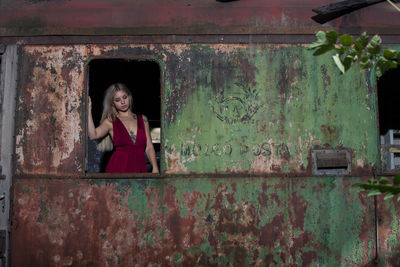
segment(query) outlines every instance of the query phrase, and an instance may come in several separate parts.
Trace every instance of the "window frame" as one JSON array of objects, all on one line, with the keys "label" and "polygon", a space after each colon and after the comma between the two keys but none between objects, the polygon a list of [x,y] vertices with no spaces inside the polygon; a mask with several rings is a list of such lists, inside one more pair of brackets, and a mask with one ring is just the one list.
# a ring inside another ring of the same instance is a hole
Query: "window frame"
[{"label": "window frame", "polygon": [[[105,178],[109,179],[132,178],[138,179],[143,178],[153,178],[157,179],[165,177],[165,171],[162,167],[161,163],[164,158],[163,148],[162,143],[163,139],[163,129],[162,131],[163,119],[162,115],[164,92],[164,72],[163,67],[165,62],[154,56],[119,56],[111,57],[102,55],[94,57],[88,58],[84,66],[85,70],[84,85],[85,85],[83,97],[84,97],[84,102],[83,102],[85,118],[84,122],[85,126],[84,131],[84,159],[83,178],[96,178],[100,179]],[[89,86],[90,63],[95,60],[121,60],[125,62],[135,61],[139,62],[148,61],[158,64],[159,74],[160,110],[160,150],[159,173],[145,172],[147,173],[117,173],[95,172],[88,172],[88,155],[89,151],[88,146],[89,142],[88,129],[88,97],[90,96],[89,91],[90,87]]]}]

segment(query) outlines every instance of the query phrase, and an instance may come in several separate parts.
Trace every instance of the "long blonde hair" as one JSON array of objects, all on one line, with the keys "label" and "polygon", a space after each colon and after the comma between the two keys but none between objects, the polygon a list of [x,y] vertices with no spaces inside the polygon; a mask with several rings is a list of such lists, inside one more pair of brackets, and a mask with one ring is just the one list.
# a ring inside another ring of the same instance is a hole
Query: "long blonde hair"
[{"label": "long blonde hair", "polygon": [[[118,111],[115,106],[113,102],[115,93],[119,91],[124,91],[128,96],[130,103],[130,110],[133,107],[132,102],[132,94],[125,84],[120,83],[116,83],[109,86],[105,92],[105,96],[103,102],[103,110],[101,118],[100,125],[106,118],[112,122],[115,120],[118,115]],[[97,149],[100,151],[109,151],[113,150],[113,143],[110,135],[108,134],[102,139],[101,139],[97,145]]]}]

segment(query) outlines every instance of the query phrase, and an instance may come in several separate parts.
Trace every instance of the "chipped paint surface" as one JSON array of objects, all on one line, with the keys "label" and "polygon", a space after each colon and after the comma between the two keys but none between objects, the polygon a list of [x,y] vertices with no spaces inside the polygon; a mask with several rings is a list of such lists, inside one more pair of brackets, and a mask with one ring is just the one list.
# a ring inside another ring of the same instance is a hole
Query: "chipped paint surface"
[{"label": "chipped paint surface", "polygon": [[[282,173],[311,174],[310,151],[314,148],[326,148],[347,149],[352,151],[352,174],[368,174],[376,161],[378,152],[376,144],[377,137],[375,97],[365,83],[365,76],[356,69],[349,75],[339,76],[329,57],[316,59],[304,46],[290,45],[174,44],[170,45],[116,45],[34,46],[23,47],[16,141],[17,172],[21,174],[63,174],[78,175],[83,172],[84,160],[83,146],[85,118],[84,100],[86,67],[90,59],[97,57],[147,58],[159,62],[162,69],[163,88],[162,111],[163,143],[162,169],[168,173]],[[357,120],[352,114],[358,114]]]},{"label": "chipped paint surface", "polygon": [[228,3],[222,3],[214,1],[171,0],[167,1],[132,0],[122,0],[118,1],[100,0],[95,1],[87,0],[48,0],[44,1],[36,0],[2,0],[0,11],[0,36],[64,35],[131,35],[154,34],[281,34],[312,34],[319,29],[335,28],[345,32],[360,33],[364,31],[385,34],[399,34],[399,28],[397,24],[398,14],[389,4],[382,3],[368,7],[334,20],[326,25],[319,25],[310,18],[316,14],[311,9],[328,4],[328,1],[306,0],[302,1],[286,0],[272,0],[268,1],[258,0],[237,1]]},{"label": "chipped paint surface", "polygon": [[[301,174],[310,173],[309,151],[313,148],[326,148],[351,149],[353,159],[353,169],[358,172],[369,172],[377,157],[377,126],[374,95],[365,85],[365,76],[357,70],[346,76],[334,75],[338,73],[332,62],[318,61],[302,46],[282,46],[254,45],[246,46],[224,45],[190,45],[185,51],[179,50],[179,57],[172,57],[166,61],[163,115],[163,134],[169,141],[163,142],[165,158],[165,170],[169,173],[195,172],[222,173],[229,172],[256,173],[294,173]],[[354,119],[353,114],[358,114],[366,120]],[[185,168],[178,164],[177,161],[183,163]]]},{"label": "chipped paint surface", "polygon": [[84,52],[78,47],[73,47],[67,51],[49,47],[34,48],[26,47],[25,52],[25,64],[21,71],[21,83],[24,89],[21,91],[17,110],[17,119],[24,123],[24,127],[19,129],[16,139],[16,148],[17,162],[21,162],[21,167],[17,166],[17,173],[25,169],[37,173],[62,173],[72,168],[77,172],[82,172],[82,148],[83,142],[82,138],[83,124],[83,108],[82,103],[84,87],[84,68],[82,58]]},{"label": "chipped paint surface", "polygon": [[399,202],[397,201],[397,197],[395,197],[391,200],[383,200],[383,196],[378,196],[378,221],[379,229],[378,227],[379,239],[379,252],[381,260],[382,266],[400,266],[400,220],[399,216],[400,208]]},{"label": "chipped paint surface", "polygon": [[[137,265],[170,266],[250,266],[281,265],[288,266],[333,265],[362,266],[372,262],[375,256],[373,207],[370,199],[352,189],[350,185],[369,173],[378,159],[375,94],[365,83],[366,76],[355,69],[349,76],[340,76],[328,57],[316,58],[302,45],[232,44],[87,45],[68,46],[21,46],[20,74],[16,123],[16,180],[13,193],[12,258],[14,265],[57,266],[63,265],[80,266],[133,266]],[[192,176],[160,179],[71,179],[70,175],[84,177],[86,67],[91,58],[107,58],[152,59],[160,64],[162,85],[162,147],[161,170],[171,174],[184,173]],[[347,177],[312,177],[310,155],[313,148],[345,149],[351,152],[352,174]]]},{"label": "chipped paint surface", "polygon": [[38,266],[88,266],[133,266],[137,264],[141,266],[192,266],[265,266],[274,265],[297,266],[324,265],[363,266],[374,259],[373,235],[373,207],[365,195],[359,195],[350,187],[354,179],[326,178],[322,179],[302,178],[175,179],[155,180],[31,180],[19,179],[14,189],[13,246],[13,266],[33,265]]}]

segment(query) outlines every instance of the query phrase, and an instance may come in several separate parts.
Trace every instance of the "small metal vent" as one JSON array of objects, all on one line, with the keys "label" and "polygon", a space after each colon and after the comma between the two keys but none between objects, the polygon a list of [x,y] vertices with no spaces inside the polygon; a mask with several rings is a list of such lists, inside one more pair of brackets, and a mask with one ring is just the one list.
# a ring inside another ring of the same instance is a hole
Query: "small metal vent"
[{"label": "small metal vent", "polygon": [[312,171],[314,175],[344,175],[350,173],[351,165],[351,157],[349,151],[345,150],[312,150],[311,154],[312,158]]}]

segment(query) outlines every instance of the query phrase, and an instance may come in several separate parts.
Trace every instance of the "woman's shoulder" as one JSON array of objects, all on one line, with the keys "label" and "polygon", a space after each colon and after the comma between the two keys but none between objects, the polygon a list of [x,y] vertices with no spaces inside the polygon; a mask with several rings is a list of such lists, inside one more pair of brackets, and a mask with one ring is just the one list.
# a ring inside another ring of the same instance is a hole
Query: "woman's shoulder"
[{"label": "woman's shoulder", "polygon": [[147,119],[147,117],[143,114],[141,114],[133,113],[133,117],[134,119],[138,119],[139,117],[143,119]]},{"label": "woman's shoulder", "polygon": [[143,114],[138,114],[135,116],[139,117],[139,115],[142,119],[144,123],[148,123],[148,121],[147,117]]},{"label": "woman's shoulder", "polygon": [[[102,123],[103,124],[107,126],[112,128],[113,124],[113,120],[112,122],[109,118],[105,118]],[[114,120],[115,122],[116,117]]]}]

